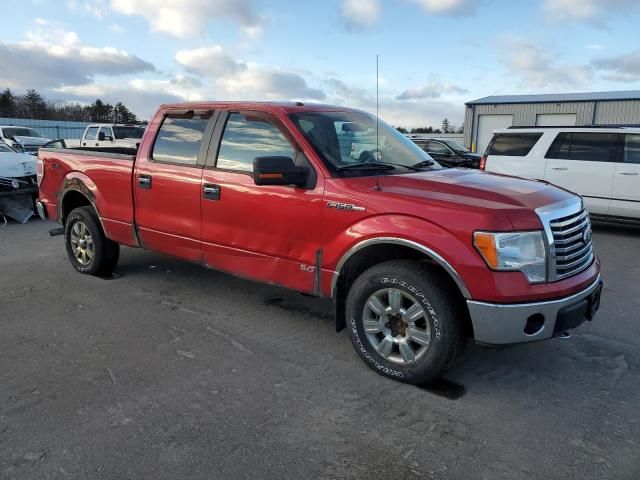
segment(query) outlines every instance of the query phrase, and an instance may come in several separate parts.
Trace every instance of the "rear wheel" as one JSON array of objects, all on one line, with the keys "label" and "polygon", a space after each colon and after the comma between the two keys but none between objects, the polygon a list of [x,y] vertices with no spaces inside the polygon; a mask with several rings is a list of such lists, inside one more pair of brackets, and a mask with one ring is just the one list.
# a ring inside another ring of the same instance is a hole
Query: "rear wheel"
[{"label": "rear wheel", "polygon": [[65,243],[69,259],[74,268],[81,273],[102,276],[110,274],[117,264],[119,257],[119,245],[107,238],[92,207],[80,207],[75,209],[70,213],[65,222]]},{"label": "rear wheel", "polygon": [[351,340],[357,352],[370,367],[379,373],[404,382],[418,384],[430,381],[444,374],[463,350],[465,339],[463,325],[465,313],[459,296],[443,273],[427,265],[411,260],[397,260],[383,263],[366,270],[352,285],[347,298],[347,316]]}]

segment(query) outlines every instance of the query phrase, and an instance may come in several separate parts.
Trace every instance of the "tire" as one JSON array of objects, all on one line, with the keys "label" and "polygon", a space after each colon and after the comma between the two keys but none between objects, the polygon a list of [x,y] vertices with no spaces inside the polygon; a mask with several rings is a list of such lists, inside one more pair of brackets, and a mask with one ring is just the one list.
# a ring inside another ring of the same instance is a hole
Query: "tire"
[{"label": "tire", "polygon": [[359,276],[352,285],[347,296],[346,311],[349,334],[354,348],[367,365],[380,374],[406,383],[421,384],[434,380],[444,374],[462,352],[466,341],[464,321],[467,314],[459,294],[446,275],[434,268],[414,260],[395,260],[382,263],[370,268]]},{"label": "tire", "polygon": [[66,250],[72,266],[80,273],[98,276],[110,275],[116,266],[119,259],[119,245],[106,237],[95,211],[92,207],[80,207],[73,210],[68,216],[65,222],[64,233]]}]

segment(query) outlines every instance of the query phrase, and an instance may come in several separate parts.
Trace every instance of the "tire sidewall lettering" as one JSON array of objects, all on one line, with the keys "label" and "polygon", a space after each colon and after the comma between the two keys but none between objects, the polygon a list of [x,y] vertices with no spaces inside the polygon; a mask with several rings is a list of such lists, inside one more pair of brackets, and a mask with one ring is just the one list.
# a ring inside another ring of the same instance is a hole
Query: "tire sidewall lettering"
[{"label": "tire sidewall lettering", "polygon": [[382,277],[379,282],[383,285],[394,285],[402,287],[409,291],[411,294],[415,296],[424,307],[428,313],[431,320],[434,331],[434,336],[437,340],[441,339],[442,335],[440,322],[437,314],[435,310],[424,293],[423,293],[414,286],[402,280],[391,277]]}]

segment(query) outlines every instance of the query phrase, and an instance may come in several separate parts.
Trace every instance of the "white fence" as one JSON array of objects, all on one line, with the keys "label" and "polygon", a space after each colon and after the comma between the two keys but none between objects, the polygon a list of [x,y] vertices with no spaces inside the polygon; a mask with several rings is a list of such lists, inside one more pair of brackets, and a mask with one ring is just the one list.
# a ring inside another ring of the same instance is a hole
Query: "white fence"
[{"label": "white fence", "polygon": [[32,128],[45,137],[53,139],[80,139],[84,130],[89,124],[89,122],[57,121],[53,120],[24,119],[16,118],[4,118],[0,117],[0,125],[7,125],[20,126]]}]

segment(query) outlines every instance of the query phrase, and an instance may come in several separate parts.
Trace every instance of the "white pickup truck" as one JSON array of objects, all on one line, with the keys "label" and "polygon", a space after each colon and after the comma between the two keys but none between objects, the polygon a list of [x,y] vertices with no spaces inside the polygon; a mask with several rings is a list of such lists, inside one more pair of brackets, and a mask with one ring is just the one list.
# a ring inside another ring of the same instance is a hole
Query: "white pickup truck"
[{"label": "white pickup truck", "polygon": [[65,139],[66,148],[82,147],[119,148],[137,148],[146,127],[130,124],[106,124],[91,124],[84,131],[81,139]]}]

